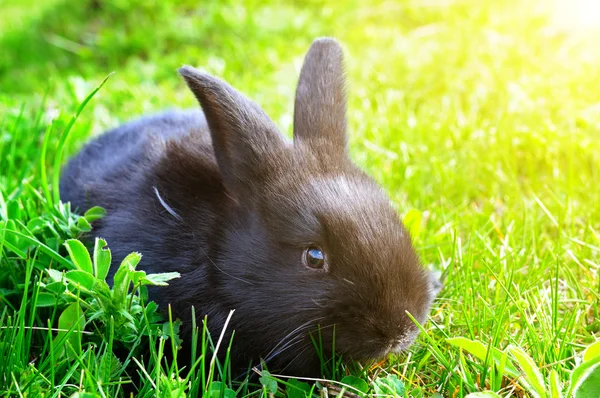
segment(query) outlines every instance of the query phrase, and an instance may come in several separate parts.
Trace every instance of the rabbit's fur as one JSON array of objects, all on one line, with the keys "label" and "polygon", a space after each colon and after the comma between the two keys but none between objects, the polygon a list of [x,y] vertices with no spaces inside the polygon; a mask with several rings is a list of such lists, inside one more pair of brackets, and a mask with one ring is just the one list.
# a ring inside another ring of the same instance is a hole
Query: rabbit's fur
[{"label": "rabbit's fur", "polygon": [[[64,169],[61,184],[62,199],[81,211],[95,205],[105,207],[109,215],[95,223],[92,235],[107,238],[114,256],[113,268],[132,250],[144,254],[140,267],[150,273],[177,271],[182,277],[151,291],[151,297],[163,308],[170,304],[175,315],[184,321],[184,338],[189,338],[192,305],[200,321],[207,314],[212,335],[217,337],[231,309],[236,309],[228,330],[236,329],[231,355],[236,368],[265,359],[270,369],[298,375],[317,375],[320,367],[311,337],[319,327],[325,353],[331,348],[334,333],[336,350],[348,359],[372,359],[407,348],[419,330],[404,312],[409,311],[420,323],[425,320],[438,285],[420,265],[409,236],[383,190],[348,159],[346,129],[346,105],[341,47],[332,39],[316,39],[307,54],[298,83],[295,105],[293,143],[285,138],[261,108],[221,80],[186,66],[179,71],[200,103],[204,113],[173,111],[131,122],[101,136],[89,143]],[[303,259],[308,247],[319,247],[326,257],[323,268],[310,268]]]}]

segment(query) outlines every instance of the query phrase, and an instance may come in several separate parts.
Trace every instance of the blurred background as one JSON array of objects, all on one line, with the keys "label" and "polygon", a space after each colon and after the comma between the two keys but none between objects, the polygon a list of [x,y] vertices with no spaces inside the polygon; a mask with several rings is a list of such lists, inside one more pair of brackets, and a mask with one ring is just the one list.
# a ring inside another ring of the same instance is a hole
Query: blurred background
[{"label": "blurred background", "polygon": [[[191,64],[223,77],[253,97],[277,118],[284,128],[289,127],[290,106],[299,67],[305,52],[313,38],[323,35],[335,36],[346,45],[352,98],[361,104],[355,112],[370,112],[353,118],[355,122],[378,119],[381,106],[398,108],[386,115],[399,128],[414,128],[420,112],[438,115],[438,125],[453,125],[484,120],[497,125],[501,112],[526,113],[532,108],[547,114],[566,113],[585,119],[593,109],[581,116],[576,103],[589,102],[598,87],[598,63],[600,48],[596,44],[600,22],[600,4],[593,0],[504,0],[492,1],[458,0],[342,1],[260,1],[194,0],[168,1],[118,0],[0,0],[0,91],[3,97],[31,100],[46,93],[48,97],[68,101],[68,92],[79,97],[112,71],[116,73],[101,93],[106,115],[98,108],[96,117],[126,117],[168,106],[193,104],[175,71],[181,64]],[[404,117],[405,111],[414,113],[413,117]],[[550,102],[542,98],[564,99]]]}]

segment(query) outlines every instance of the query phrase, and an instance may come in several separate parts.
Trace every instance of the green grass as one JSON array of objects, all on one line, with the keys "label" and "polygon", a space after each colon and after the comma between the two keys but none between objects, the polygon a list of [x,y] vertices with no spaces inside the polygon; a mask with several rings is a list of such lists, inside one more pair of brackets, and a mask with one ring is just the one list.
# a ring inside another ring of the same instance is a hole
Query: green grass
[{"label": "green grass", "polygon": [[[116,332],[109,316],[86,322],[81,335],[75,314],[69,333],[55,331],[68,303],[90,304],[93,295],[69,290],[64,301],[41,306],[47,298],[48,269],[73,269],[63,242],[88,229],[87,221],[56,200],[56,163],[77,151],[91,136],[128,119],[165,108],[198,106],[175,71],[182,64],[193,64],[223,78],[258,102],[285,132],[290,135],[295,84],[302,59],[314,36],[335,35],[347,49],[350,142],[352,157],[384,186],[412,231],[417,248],[426,266],[446,274],[445,286],[418,341],[408,353],[358,371],[356,366],[337,369],[338,382],[348,371],[364,379],[373,391],[389,375],[397,375],[410,396],[428,397],[437,392],[449,398],[487,389],[505,395],[535,395],[535,378],[515,347],[530,355],[546,383],[555,379],[565,394],[584,349],[600,337],[600,102],[600,50],[597,43],[598,32],[567,31],[550,22],[552,1],[517,0],[377,1],[298,2],[192,0],[151,2],[136,0],[33,1],[5,0],[0,4],[0,396],[118,396],[138,371],[140,396],[153,396],[156,387],[160,396],[175,396],[179,390],[193,397],[213,380],[199,371],[186,380],[178,379],[174,362],[161,359],[174,341],[168,329],[142,313],[129,355],[113,357],[126,338]],[[267,396],[273,379],[238,384],[217,370],[213,374],[216,395],[226,386],[241,395]],[[59,144],[72,116],[89,93],[112,71],[113,75],[84,108],[62,148]],[[198,358],[210,360],[210,347],[199,326]],[[129,290],[127,298],[143,300],[143,290]],[[276,379],[281,394],[287,388],[283,378]],[[143,357],[136,353],[144,347],[154,351]],[[481,341],[483,355],[475,347]]]}]

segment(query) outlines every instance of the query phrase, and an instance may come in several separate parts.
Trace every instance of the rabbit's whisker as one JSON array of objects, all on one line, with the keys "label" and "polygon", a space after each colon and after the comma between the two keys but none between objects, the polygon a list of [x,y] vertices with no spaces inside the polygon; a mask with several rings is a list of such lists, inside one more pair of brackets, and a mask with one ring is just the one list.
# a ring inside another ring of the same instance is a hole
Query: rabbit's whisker
[{"label": "rabbit's whisker", "polygon": [[270,357],[272,353],[276,350],[282,345],[286,343],[286,340],[291,339],[295,334],[301,336],[302,336],[300,333],[311,326],[314,322],[318,322],[320,320],[324,318],[320,317],[318,318],[312,319],[302,324],[294,329],[281,339],[277,345],[268,353],[267,352],[266,358]]},{"label": "rabbit's whisker", "polygon": [[[266,364],[275,357],[281,354],[289,349],[294,346],[302,342],[302,340],[306,336],[301,334],[289,339],[289,341],[285,343],[281,349],[269,356],[265,360]],[[318,326],[319,331],[324,329],[333,327],[335,325],[329,325],[325,326]],[[305,331],[307,329],[306,327],[301,331]],[[319,318],[322,319],[324,318]]]},{"label": "rabbit's whisker", "polygon": [[[293,358],[288,363],[281,371],[280,373],[283,374],[287,368],[291,365],[302,355],[308,350],[312,347],[311,346],[310,344],[306,344],[308,345],[303,349]],[[302,362],[306,362],[306,357],[305,360]]]}]

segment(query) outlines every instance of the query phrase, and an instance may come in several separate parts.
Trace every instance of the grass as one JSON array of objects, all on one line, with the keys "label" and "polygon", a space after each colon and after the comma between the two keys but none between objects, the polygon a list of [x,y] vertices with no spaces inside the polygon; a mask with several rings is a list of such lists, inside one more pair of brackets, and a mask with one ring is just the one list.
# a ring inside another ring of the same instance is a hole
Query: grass
[{"label": "grass", "polygon": [[[600,188],[600,118],[597,31],[578,31],[555,23],[550,0],[508,0],[489,2],[472,0],[343,2],[193,1],[86,0],[82,2],[3,0],[0,21],[0,392],[4,396],[120,396],[139,372],[139,396],[195,396],[209,384],[215,396],[234,390],[240,396],[267,396],[271,390],[283,395],[289,381],[264,375],[260,380],[235,383],[217,368],[211,377],[200,372],[181,380],[173,362],[164,358],[177,333],[138,308],[135,332],[126,338],[115,332],[115,316],[100,317],[82,324],[73,302],[84,308],[93,301],[93,292],[76,291],[55,280],[65,299],[48,303],[48,269],[77,270],[63,243],[89,228],[88,218],[74,214],[54,197],[58,163],[78,149],[91,136],[132,117],[170,107],[191,107],[197,105],[175,71],[182,63],[193,64],[225,79],[257,101],[286,133],[290,135],[294,87],[302,58],[314,36],[337,36],[347,49],[347,68],[350,85],[349,121],[351,156],[386,188],[410,229],[424,264],[446,275],[445,286],[420,337],[408,353],[358,371],[357,367],[341,368],[335,378],[341,381],[347,371],[365,381],[372,392],[389,381],[399,380],[411,397],[460,396],[487,389],[503,396],[552,394],[554,384],[566,394],[584,350],[600,336]],[[111,72],[116,72],[86,106],[61,146],[61,138],[83,99]],[[199,324],[198,359],[210,360],[210,345]],[[125,295],[147,309],[143,289],[129,289]],[[335,387],[322,381],[315,391],[335,391]],[[131,349],[120,361],[113,355],[125,346]],[[69,332],[58,331],[63,314]],[[137,355],[143,347],[152,351],[149,356]],[[346,378],[353,385],[361,385],[356,379]]]}]

